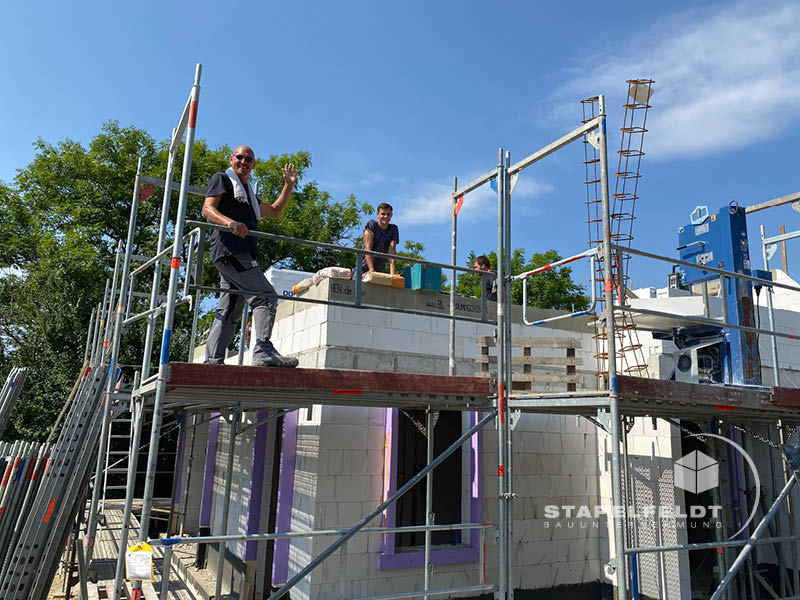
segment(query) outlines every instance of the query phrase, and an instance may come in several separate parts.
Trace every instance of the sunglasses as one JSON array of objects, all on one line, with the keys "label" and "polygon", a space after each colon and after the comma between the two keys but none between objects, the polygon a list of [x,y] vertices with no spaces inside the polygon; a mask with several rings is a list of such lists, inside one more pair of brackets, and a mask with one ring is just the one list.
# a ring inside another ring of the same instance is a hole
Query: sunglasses
[{"label": "sunglasses", "polygon": [[248,155],[237,154],[233,157],[237,159],[237,160],[242,161],[248,164],[253,162],[254,161],[253,157],[252,157]]}]

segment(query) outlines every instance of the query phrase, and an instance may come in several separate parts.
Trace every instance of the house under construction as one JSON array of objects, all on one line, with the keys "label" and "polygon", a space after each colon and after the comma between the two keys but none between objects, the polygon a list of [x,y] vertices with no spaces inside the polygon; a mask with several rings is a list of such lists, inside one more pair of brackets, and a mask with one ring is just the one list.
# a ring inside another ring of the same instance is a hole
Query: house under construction
[{"label": "house under construction", "polygon": [[[281,297],[272,339],[281,353],[298,357],[299,369],[249,367],[245,316],[238,350],[222,365],[204,365],[196,329],[201,296],[221,290],[203,285],[206,234],[219,226],[185,220],[189,185],[200,90],[200,65],[173,138],[164,181],[136,174],[127,242],[120,245],[115,273],[88,331],[84,370],[65,407],[60,437],[37,449],[9,446],[7,475],[0,498],[0,541],[6,549],[0,574],[0,596],[17,600],[45,597],[70,539],[84,599],[101,550],[97,540],[114,539],[113,576],[105,589],[109,597],[180,594],[248,599],[530,598],[743,599],[800,597],[796,474],[800,466],[800,394],[791,382],[800,374],[798,283],[768,265],[769,252],[800,233],[761,238],[763,270],[751,266],[747,214],[800,200],[798,193],[751,207],[697,208],[678,231],[679,257],[661,257],[630,246],[652,81],[631,79],[616,172],[608,163],[603,96],[585,100],[581,126],[515,163],[502,148],[492,169],[467,185],[453,184],[452,265],[407,259],[451,276],[449,295],[434,289],[398,289],[362,282],[359,259],[352,279],[325,278],[301,294]],[[513,186],[522,171],[573,142],[583,142],[590,249],[526,273],[510,273]],[[457,214],[470,193],[487,184],[497,189],[497,301],[455,296],[456,272],[481,272],[456,266]],[[572,261],[590,274],[591,307],[570,313],[512,305],[511,286]],[[137,257],[132,252],[140,193],[148,185],[164,187],[159,243],[154,257]],[[169,416],[179,428],[168,502],[159,505],[155,494],[164,419]],[[111,451],[118,422],[129,423],[124,505],[110,500]],[[117,352],[126,328],[139,320],[147,323],[141,367],[121,378]],[[666,264],[664,289],[629,290],[627,268],[632,259]],[[175,312],[194,314],[187,362],[169,361]],[[251,231],[252,236],[364,255],[367,251]],[[164,534],[151,537],[149,523],[162,510],[167,516]],[[185,139],[180,184],[173,183],[178,150]],[[179,188],[177,218],[169,223],[171,192]],[[146,477],[137,486],[140,454]]]}]

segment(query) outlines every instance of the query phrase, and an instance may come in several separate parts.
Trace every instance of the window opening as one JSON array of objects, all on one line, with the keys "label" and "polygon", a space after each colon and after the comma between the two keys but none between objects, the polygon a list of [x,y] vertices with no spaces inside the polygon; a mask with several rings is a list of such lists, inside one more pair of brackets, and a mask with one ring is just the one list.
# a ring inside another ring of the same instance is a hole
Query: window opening
[{"label": "window opening", "polygon": [[[398,421],[397,484],[398,489],[427,465],[426,454],[427,439],[420,429],[426,422],[425,410],[402,411]],[[436,524],[448,524],[461,522],[462,457],[460,452],[455,452],[433,471],[433,509]],[[397,501],[396,526],[424,525],[427,481],[422,481]],[[440,411],[434,430],[434,456],[438,455],[459,438],[462,432],[462,414],[457,411]],[[424,532],[394,534],[397,549],[407,549],[424,545]],[[461,544],[461,531],[441,531],[432,533],[432,544]]]}]

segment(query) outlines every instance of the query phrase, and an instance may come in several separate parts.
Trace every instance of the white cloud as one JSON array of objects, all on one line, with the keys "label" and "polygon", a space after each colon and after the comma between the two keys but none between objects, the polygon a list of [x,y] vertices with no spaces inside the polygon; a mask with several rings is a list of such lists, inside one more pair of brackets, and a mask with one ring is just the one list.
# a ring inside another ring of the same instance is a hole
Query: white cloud
[{"label": "white cloud", "polygon": [[[451,221],[452,207],[452,183],[430,181],[421,183],[411,190],[393,197],[390,201],[394,209],[393,222],[403,225],[425,225],[447,223]],[[487,220],[496,221],[497,193],[486,184],[465,196],[462,207],[458,215],[459,221],[478,221]],[[511,198],[526,199],[550,192],[554,187],[548,183],[541,182],[523,172]],[[477,172],[471,177],[467,177],[462,180],[468,182],[478,176]]]},{"label": "white cloud", "polygon": [[[605,93],[610,129],[618,129],[622,121],[621,106],[626,88],[625,80],[634,77],[650,77],[656,81],[647,126],[649,132],[645,141],[645,150],[650,158],[663,159],[679,157],[689,158],[725,152],[768,139],[798,121],[800,116],[796,108],[800,98],[800,38],[795,31],[800,18],[800,3],[743,3],[706,10],[681,13],[656,23],[647,31],[613,47],[595,49],[590,60],[570,71],[570,77],[550,98],[560,104],[552,108],[552,114],[577,124],[580,111],[576,100],[599,93]],[[617,144],[618,136],[609,139],[610,145]]]}]

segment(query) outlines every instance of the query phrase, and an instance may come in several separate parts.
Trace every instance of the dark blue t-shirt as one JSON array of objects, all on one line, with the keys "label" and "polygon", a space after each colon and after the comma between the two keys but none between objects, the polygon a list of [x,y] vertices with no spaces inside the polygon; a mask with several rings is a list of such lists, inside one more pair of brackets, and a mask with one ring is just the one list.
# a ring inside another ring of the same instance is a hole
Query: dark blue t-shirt
[{"label": "dark blue t-shirt", "polygon": [[[391,240],[399,244],[399,230],[397,226],[393,224],[389,224],[386,230],[381,229],[377,221],[373,219],[366,223],[365,230],[369,230],[373,235],[372,251],[386,253],[389,249]],[[379,257],[372,257],[374,267],[376,271],[383,271],[386,263],[386,259]],[[362,270],[365,274],[368,270],[366,258],[362,258]]]},{"label": "dark blue t-shirt", "polygon": [[[234,196],[232,182],[226,173],[222,172],[213,175],[209,180],[205,196],[221,196],[218,206],[219,212],[228,217],[244,224],[250,230],[258,230],[258,222],[250,202],[239,202]],[[256,239],[251,236],[241,238],[229,232],[213,230],[211,237],[211,258],[213,262],[227,255],[249,253],[255,260],[257,253],[257,246]],[[250,194],[249,186],[244,186],[248,195]],[[257,198],[258,203],[261,204],[261,200]]]}]

